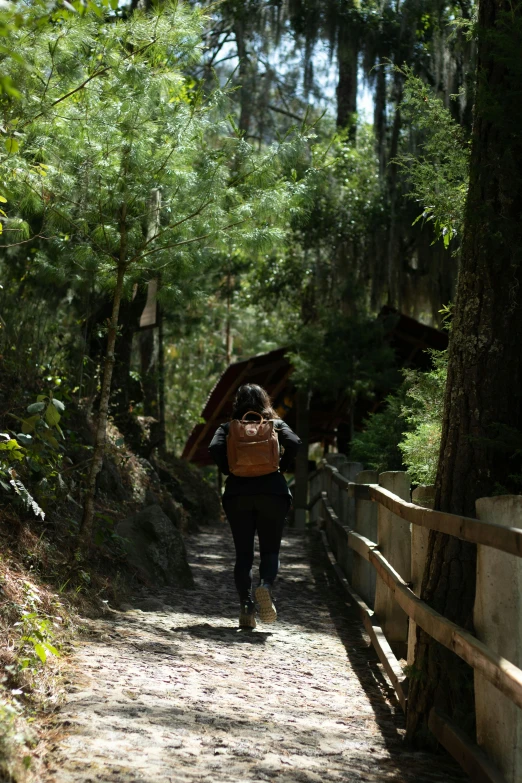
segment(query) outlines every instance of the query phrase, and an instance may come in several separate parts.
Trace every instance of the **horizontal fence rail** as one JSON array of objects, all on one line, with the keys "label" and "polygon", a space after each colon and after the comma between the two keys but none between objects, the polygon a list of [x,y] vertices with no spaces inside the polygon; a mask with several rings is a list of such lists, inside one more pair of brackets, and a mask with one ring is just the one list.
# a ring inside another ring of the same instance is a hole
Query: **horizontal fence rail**
[{"label": "horizontal fence rail", "polygon": [[522,709],[522,670],[492,651],[474,636],[440,614],[419,598],[413,592],[391,565],[378,551],[377,543],[370,541],[341,524],[332,508],[323,495],[323,507],[331,522],[338,527],[341,535],[345,535],[348,546],[373,565],[380,577],[390,590],[396,602],[411,619],[437,641],[454,652],[482,675]]},{"label": "horizontal fence rail", "polygon": [[428,726],[430,730],[441,744],[459,763],[469,776],[470,781],[474,783],[506,783],[505,779],[482,750],[476,746],[471,746],[467,737],[447,716],[436,708],[431,709]]},{"label": "horizontal fence rail", "polygon": [[[498,653],[471,633],[440,614],[419,597],[419,568],[418,541],[424,542],[424,558],[427,550],[428,531],[433,530],[472,543],[495,550],[522,558],[522,528],[437,511],[407,501],[378,484],[356,482],[376,479],[378,474],[368,471],[355,475],[348,463],[344,472],[357,480],[351,481],[332,465],[325,464],[311,475],[311,497],[308,507],[312,517],[323,528],[321,536],[331,564],[352,605],[357,609],[370,640],[395,691],[402,710],[407,711],[408,679],[393,650],[401,650],[399,637],[389,636],[397,644],[387,639],[390,619],[395,611],[404,612],[400,617],[409,618],[408,657],[414,649],[416,624],[442,645],[456,654],[474,669],[475,676],[490,683],[514,705],[522,710],[522,669]],[[431,710],[429,729],[477,783],[517,783],[522,779],[506,767],[506,778],[479,746],[473,742],[444,714]],[[393,540],[404,541],[408,535],[413,548],[412,528],[404,527],[404,523],[416,526],[415,554],[416,573],[398,565],[406,580],[387,558],[401,562],[400,551],[391,549],[386,536],[392,534]],[[376,573],[381,601],[374,612],[375,580],[373,594],[359,563],[367,563],[368,574]],[[378,477],[406,498],[410,490],[397,489],[393,472]],[[374,528],[358,514],[370,513],[372,504],[378,507],[372,514]],[[352,571],[356,583],[367,597],[364,601],[350,582]],[[389,591],[390,603],[382,602],[382,589]],[[368,534],[383,542],[384,555],[377,541],[369,539]],[[352,528],[352,520],[366,535]],[[518,522],[519,511],[513,516]],[[496,755],[497,764],[503,760]]]},{"label": "horizontal fence rail", "polygon": [[352,498],[377,502],[407,522],[455,537],[471,543],[485,545],[522,558],[522,529],[514,527],[505,527],[495,523],[425,508],[403,500],[387,490],[375,484],[366,485],[350,482],[331,466],[327,464],[324,469],[332,473],[332,480]]}]

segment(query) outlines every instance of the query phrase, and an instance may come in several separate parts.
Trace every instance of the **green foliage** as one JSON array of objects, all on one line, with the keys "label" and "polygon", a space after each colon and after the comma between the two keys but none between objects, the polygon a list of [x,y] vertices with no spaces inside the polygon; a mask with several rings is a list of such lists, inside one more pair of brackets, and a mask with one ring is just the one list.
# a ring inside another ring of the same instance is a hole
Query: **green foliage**
[{"label": "green foliage", "polygon": [[[277,226],[287,209],[297,208],[305,195],[304,183],[280,176],[294,165],[304,150],[302,137],[286,138],[259,154],[230,127],[226,114],[226,96],[219,88],[207,97],[182,73],[200,53],[201,14],[190,12],[180,5],[166,4],[150,15],[136,11],[129,20],[101,20],[94,14],[68,18],[35,34],[19,35],[17,42],[31,69],[13,68],[25,101],[7,114],[7,133],[18,127],[20,154],[3,154],[9,203],[19,204],[23,214],[40,215],[46,235],[61,261],[52,268],[58,281],[66,275],[84,285],[85,275],[96,274],[99,284],[113,288],[116,266],[132,267],[133,280],[148,280],[151,274],[162,274],[163,285],[180,282],[208,259],[210,247],[219,247],[228,236],[257,252],[269,247],[282,236]],[[149,235],[151,191],[160,188],[163,195],[156,229]],[[49,259],[36,253],[35,264],[49,264]],[[48,78],[35,80],[35,74],[48,74]]]},{"label": "green foliage", "polygon": [[425,220],[432,224],[436,240],[442,239],[446,248],[452,239],[462,233],[462,229],[469,176],[470,146],[463,129],[452,117],[450,112],[424,81],[413,74],[410,68],[404,67],[401,71],[405,76],[404,93],[401,105],[401,114],[412,130],[418,134],[418,151],[401,153],[395,161],[404,171],[412,190],[407,196],[421,204],[422,212],[416,220]]},{"label": "green foliage", "polygon": [[[109,7],[114,12],[118,7],[117,0],[74,0],[70,3],[66,2],[42,0],[31,0],[31,3],[14,2],[10,3],[5,2],[0,5],[0,60],[1,64],[0,77],[0,95],[6,101],[18,100],[22,97],[17,84],[13,79],[10,73],[11,60],[24,68],[30,68],[30,62],[24,58],[24,54],[15,45],[20,32],[36,32],[51,24],[55,24],[70,17],[78,16],[90,11],[101,16]],[[17,141],[8,139],[8,142]],[[9,143],[8,147],[15,146]]]},{"label": "green foliage", "polygon": [[384,339],[387,324],[384,319],[374,319],[364,315],[344,316],[330,312],[323,314],[320,322],[301,328],[295,342],[296,348],[288,354],[294,367],[293,379],[298,386],[321,391],[325,398],[335,398],[340,390],[347,393],[354,399],[360,395],[370,399],[375,389],[389,387],[396,379],[393,352]]},{"label": "green foliage", "polygon": [[[22,612],[22,618],[19,623],[15,623],[15,626],[20,625],[22,631],[20,665],[22,669],[34,667],[38,662],[45,663],[49,655],[59,656],[60,654],[56,648],[52,643],[53,633],[53,622],[47,617],[43,617],[36,612]],[[23,655],[24,650],[30,650],[30,655]]]},{"label": "green foliage", "polygon": [[325,121],[314,149],[317,157],[324,161],[324,169],[312,182],[313,202],[309,210],[295,216],[285,245],[277,248],[277,252],[260,259],[259,264],[252,271],[253,290],[259,292],[258,296],[275,300],[282,299],[301,315],[302,320],[314,320],[321,316],[320,307],[326,313],[329,307],[338,307],[342,300],[364,302],[368,297],[368,280],[364,278],[363,271],[367,257],[373,249],[371,235],[378,231],[383,215],[383,193],[375,147],[375,138],[371,127],[360,125],[355,145],[344,132],[333,137],[334,130]]},{"label": "green foliage", "polygon": [[[125,275],[124,296],[131,297],[134,284],[161,278],[161,301],[177,311],[197,295],[200,281],[237,249],[252,261],[283,240],[287,218],[306,208],[308,184],[316,176],[314,158],[310,155],[308,130],[292,132],[261,151],[245,140],[228,115],[228,97],[220,88],[206,95],[186,72],[199,56],[202,16],[180,5],[166,4],[149,15],[137,11],[127,20],[104,19],[88,13],[79,18],[67,18],[35,35],[19,36],[18,41],[32,72],[13,66],[24,100],[7,113],[11,128],[20,128],[18,154],[3,154],[9,206],[5,237],[20,214],[39,227],[38,244],[31,248],[33,255],[22,277],[34,281],[35,275],[63,291],[81,309],[85,290],[91,289],[95,296],[115,287],[117,271]],[[159,207],[151,208],[151,193],[161,191]],[[10,324],[9,343],[14,344],[16,336]],[[35,354],[34,342],[27,350],[31,359]],[[35,80],[36,72],[47,76]]]},{"label": "green foliage", "polygon": [[247,279],[244,284],[232,294],[229,309],[222,296],[206,297],[192,303],[178,322],[169,324],[165,350],[166,380],[166,417],[169,425],[168,436],[168,445],[175,453],[180,454],[193,427],[199,421],[200,415],[212,387],[227,366],[227,319],[229,323],[231,358],[233,362],[280,347],[288,341],[288,333],[285,329],[289,315],[282,304],[277,304],[267,312],[262,303],[252,301]]},{"label": "green foliage", "polygon": [[378,471],[407,469],[413,482],[419,484],[431,484],[435,482],[442,426],[443,403],[447,372],[447,351],[430,351],[433,366],[430,371],[404,370],[404,381],[397,391],[386,398],[384,408],[370,415],[363,423],[363,430],[354,436],[350,453],[350,459],[362,462],[364,466]]},{"label": "green foliage", "polygon": [[406,371],[407,391],[401,414],[410,428],[410,432],[405,432],[399,446],[405,464],[413,482],[420,484],[433,484],[436,476],[442,428],[443,404],[447,373],[448,351],[430,351],[434,368],[428,372],[414,371]]},{"label": "green foliage", "polygon": [[350,455],[351,460],[361,462],[365,468],[375,470],[379,472],[404,469],[402,454],[398,445],[408,426],[403,414],[404,392],[386,396],[383,408],[369,415],[363,423],[363,430],[355,435],[351,442]]},{"label": "green foliage", "polygon": [[39,394],[36,401],[27,407],[28,418],[22,418],[11,414],[21,425],[21,432],[0,433],[0,487],[4,492],[14,491],[25,507],[44,519],[45,513],[26,486],[27,478],[34,483],[37,496],[40,501],[56,497],[56,493],[66,488],[61,474],[64,450],[59,441],[64,441],[64,435],[59,423],[65,407],[61,401],[55,398],[52,392],[48,395]]},{"label": "green foliage", "polygon": [[316,143],[325,162],[324,173],[314,181],[314,201],[310,213],[293,221],[292,231],[284,248],[260,261],[250,278],[250,288],[254,298],[281,305],[286,327],[285,344],[292,347],[289,356],[295,368],[292,378],[298,385],[320,390],[325,397],[335,398],[341,389],[354,400],[360,396],[371,398],[375,389],[394,386],[393,356],[383,341],[385,325],[368,316],[369,288],[363,272],[366,258],[372,251],[371,231],[377,232],[382,218],[383,200],[373,132],[361,124],[355,144],[344,132],[332,139],[325,136]]},{"label": "green foliage", "polygon": [[[52,644],[53,634],[53,624],[51,620],[38,614],[37,612],[23,612],[21,621],[14,626],[21,626],[22,633],[21,640],[21,649],[20,664],[22,669],[34,667],[38,661],[45,664],[49,654],[56,656],[60,655],[58,649]],[[23,655],[23,650],[30,651],[30,655]]]},{"label": "green foliage", "polygon": [[[199,295],[200,280],[211,276],[231,251],[249,257],[249,264],[282,241],[288,221],[306,208],[319,159],[309,145],[314,135],[310,128],[293,129],[262,150],[242,137],[229,113],[229,95],[219,87],[205,94],[200,84],[188,75],[201,53],[202,14],[176,3],[166,3],[149,14],[138,11],[123,19],[86,12],[79,16],[67,16],[36,33],[26,31],[15,38],[28,69],[15,62],[10,64],[23,98],[6,109],[6,132],[17,139],[17,149],[0,150],[6,195],[5,242],[10,248],[18,220],[25,220],[33,236],[26,236],[33,256],[20,273],[28,282],[38,278],[60,289],[82,309],[84,291],[90,289],[95,297],[114,291],[117,277],[123,279],[124,297],[131,298],[134,285],[160,279],[162,303],[178,311]],[[154,206],[151,194],[160,192],[160,198]],[[35,355],[34,345],[28,345],[29,356]],[[14,343],[13,327],[8,342]]]},{"label": "green foliage", "polygon": [[[3,138],[0,144],[0,206],[4,248],[0,302],[0,351],[9,362],[39,369],[45,364],[64,371],[71,385],[93,401],[99,380],[98,357],[107,332],[104,324],[90,325],[102,297],[113,290],[118,264],[125,264],[124,297],[131,298],[135,286],[158,278],[166,334],[167,414],[170,441],[180,447],[228,357],[224,339],[226,311],[223,281],[231,256],[240,259],[230,309],[232,360],[295,341],[301,378],[318,384],[325,365],[322,340],[336,348],[325,377],[329,386],[370,396],[383,381],[368,356],[355,356],[336,335],[336,313],[377,311],[382,298],[377,293],[387,239],[386,182],[379,140],[370,126],[359,123],[355,140],[345,132],[332,139],[335,123],[327,115],[315,132],[295,118],[319,116],[325,94],[300,92],[303,41],[319,40],[325,33],[323,7],[302,28],[301,11],[288,12],[297,36],[290,48],[286,21],[271,8],[244,2],[204,6],[209,17],[176,4],[157,7],[152,14],[127,12],[108,2],[48,6],[35,2],[16,20],[3,10],[9,52],[1,66],[20,97],[3,97]],[[412,157],[420,150],[424,167],[437,163],[437,178],[424,169],[425,180],[439,192],[452,164],[447,152],[457,138],[434,98],[408,78],[402,116],[410,125],[409,140]],[[372,64],[390,56],[400,26],[395,9],[370,5],[353,12],[359,20],[364,66],[373,81]],[[413,33],[390,57],[400,63],[413,46],[415,72],[428,66],[425,57],[459,9],[404,8]],[[232,88],[250,73],[252,90],[216,89],[211,67],[217,66],[221,86],[238,64],[213,27],[218,15],[232,25],[242,20],[248,65],[232,75]],[[241,104],[248,92],[251,108],[250,131],[238,132],[233,102]],[[382,66],[388,110],[400,94],[391,67]],[[425,189],[424,210],[457,202],[444,194],[439,205]],[[159,215],[151,215],[150,194],[161,190]],[[356,327],[346,327],[342,315],[340,330],[346,339],[359,338]],[[336,45],[344,16],[336,13],[331,42]],[[436,228],[449,241],[452,230],[445,218]],[[304,81],[313,86],[311,60]],[[151,237],[151,216],[158,219],[157,232]],[[394,226],[399,243],[402,228]]]}]

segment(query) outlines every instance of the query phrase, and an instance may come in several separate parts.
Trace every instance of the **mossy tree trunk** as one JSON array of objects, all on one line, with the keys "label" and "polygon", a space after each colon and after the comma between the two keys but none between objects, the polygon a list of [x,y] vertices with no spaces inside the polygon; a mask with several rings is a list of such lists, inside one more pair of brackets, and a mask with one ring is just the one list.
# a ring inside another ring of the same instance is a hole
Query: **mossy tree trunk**
[{"label": "mossy tree trunk", "polygon": [[122,260],[118,265],[116,285],[114,291],[112,313],[108,328],[107,346],[103,369],[99,408],[95,430],[95,439],[84,499],[84,510],[80,528],[80,537],[85,546],[91,542],[94,516],[94,504],[97,477],[102,468],[106,441],[109,401],[115,360],[115,349],[120,309],[126,270],[125,264]]},{"label": "mossy tree trunk", "polygon": [[145,416],[158,417],[158,360],[155,335],[155,328],[149,328],[139,332],[138,336],[139,348],[141,381],[143,392],[143,412]]},{"label": "mossy tree trunk", "polygon": [[[522,10],[504,0],[481,0],[479,12],[478,84],[473,127],[471,170],[459,281],[452,329],[442,439],[436,487],[435,508],[474,517],[476,499],[500,491],[520,491],[522,428],[522,123],[520,39],[522,28]],[[428,737],[427,720],[433,705],[443,709],[467,730],[472,729],[473,706],[473,672],[458,658],[420,631],[416,666],[419,675],[413,681],[409,699],[408,736],[419,745]],[[471,628],[475,590],[475,547],[450,536],[432,533],[421,597],[442,614],[466,628]]]},{"label": "mossy tree trunk", "polygon": [[160,456],[164,457],[166,450],[166,413],[165,390],[165,344],[163,307],[158,303],[158,382],[159,426],[158,449]]}]

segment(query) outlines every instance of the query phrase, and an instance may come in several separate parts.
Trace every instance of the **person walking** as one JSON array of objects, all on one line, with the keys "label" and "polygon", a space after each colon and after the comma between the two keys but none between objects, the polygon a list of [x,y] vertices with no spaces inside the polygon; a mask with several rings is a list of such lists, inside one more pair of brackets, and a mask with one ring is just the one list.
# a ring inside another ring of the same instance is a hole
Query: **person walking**
[{"label": "person walking", "polygon": [[231,421],[219,426],[209,446],[210,453],[221,472],[227,476],[222,502],[232,532],[236,554],[234,577],[240,601],[239,627],[256,628],[256,609],[252,594],[252,575],[255,535],[257,531],[260,552],[259,585],[255,591],[261,621],[270,623],[278,619],[272,596],[272,589],[279,567],[279,553],[284,525],[291,503],[291,495],[283,474],[293,462],[301,441],[285,422],[276,415],[267,391],[257,384],[244,384],[238,390],[234,401]]}]

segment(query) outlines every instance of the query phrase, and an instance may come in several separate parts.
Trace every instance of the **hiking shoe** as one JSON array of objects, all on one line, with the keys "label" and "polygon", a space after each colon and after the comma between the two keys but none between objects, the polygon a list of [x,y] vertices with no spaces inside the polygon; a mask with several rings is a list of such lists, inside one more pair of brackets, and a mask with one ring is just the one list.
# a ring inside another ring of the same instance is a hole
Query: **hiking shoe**
[{"label": "hiking shoe", "polygon": [[262,585],[256,588],[255,595],[258,606],[259,615],[262,622],[269,623],[275,622],[277,618],[277,612],[273,602],[269,585]]},{"label": "hiking shoe", "polygon": [[245,628],[254,629],[256,626],[255,610],[255,606],[252,601],[242,602],[240,607],[239,624],[239,628]]}]

